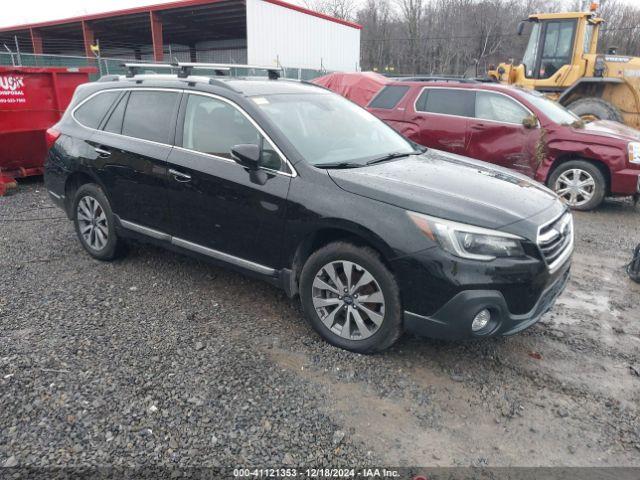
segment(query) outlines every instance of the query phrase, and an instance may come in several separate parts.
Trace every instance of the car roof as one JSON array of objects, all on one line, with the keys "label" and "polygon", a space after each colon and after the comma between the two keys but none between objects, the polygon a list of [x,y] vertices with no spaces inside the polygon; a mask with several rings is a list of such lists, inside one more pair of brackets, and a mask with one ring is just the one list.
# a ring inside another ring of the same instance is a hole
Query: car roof
[{"label": "car roof", "polygon": [[408,81],[400,80],[386,85],[399,85],[423,87],[439,87],[481,90],[489,90],[505,92],[516,92],[519,90],[515,87],[491,82],[473,81],[460,81],[450,80],[418,81],[410,80]]},{"label": "car roof", "polygon": [[529,90],[522,87],[511,85],[506,85],[493,82],[475,81],[458,82],[456,81],[446,80],[444,81],[398,81],[390,83],[384,86],[401,85],[421,88],[430,87],[456,89],[465,89],[493,91],[515,97],[523,101],[528,101],[527,95],[536,95],[535,90]]}]

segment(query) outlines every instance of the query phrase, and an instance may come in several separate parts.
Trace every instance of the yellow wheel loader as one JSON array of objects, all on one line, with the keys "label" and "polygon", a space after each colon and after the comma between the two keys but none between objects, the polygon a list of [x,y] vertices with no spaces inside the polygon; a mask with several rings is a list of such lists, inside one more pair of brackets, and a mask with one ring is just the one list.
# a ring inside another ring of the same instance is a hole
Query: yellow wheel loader
[{"label": "yellow wheel loader", "polygon": [[537,90],[556,100],[586,121],[599,119],[618,121],[635,128],[640,128],[640,58],[619,55],[613,50],[603,54],[597,54],[599,30],[604,21],[595,11],[596,6],[592,6],[592,11],[586,12],[535,14],[519,24],[517,33],[521,36],[527,23],[532,23],[528,44],[520,65],[505,63],[489,70],[488,76],[495,81]]}]

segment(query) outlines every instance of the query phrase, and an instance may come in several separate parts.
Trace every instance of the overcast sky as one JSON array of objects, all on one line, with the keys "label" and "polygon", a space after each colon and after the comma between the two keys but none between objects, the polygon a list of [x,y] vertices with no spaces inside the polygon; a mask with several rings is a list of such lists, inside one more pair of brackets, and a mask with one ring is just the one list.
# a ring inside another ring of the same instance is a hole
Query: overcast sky
[{"label": "overcast sky", "polygon": [[[88,2],[84,0],[65,0],[61,1],[45,0],[25,0],[15,1],[1,0],[3,4],[7,3],[10,5],[4,5],[0,17],[0,27],[59,19],[88,14],[122,9],[145,5],[164,3],[175,0],[107,0]],[[304,4],[303,0],[290,0],[291,3]],[[636,3],[640,0],[622,0],[629,4]]]}]

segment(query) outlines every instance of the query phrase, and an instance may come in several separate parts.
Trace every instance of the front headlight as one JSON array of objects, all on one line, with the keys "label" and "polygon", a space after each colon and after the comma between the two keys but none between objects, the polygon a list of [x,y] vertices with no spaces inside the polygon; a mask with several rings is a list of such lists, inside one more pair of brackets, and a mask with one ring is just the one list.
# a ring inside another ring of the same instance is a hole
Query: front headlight
[{"label": "front headlight", "polygon": [[629,162],[632,163],[636,164],[640,164],[640,142],[630,142],[628,145],[628,150]]},{"label": "front headlight", "polygon": [[490,261],[500,257],[521,257],[525,255],[522,245],[522,238],[511,234],[437,218],[414,212],[407,212],[409,217],[423,234],[440,245],[446,251],[456,256],[468,259],[486,261]]}]

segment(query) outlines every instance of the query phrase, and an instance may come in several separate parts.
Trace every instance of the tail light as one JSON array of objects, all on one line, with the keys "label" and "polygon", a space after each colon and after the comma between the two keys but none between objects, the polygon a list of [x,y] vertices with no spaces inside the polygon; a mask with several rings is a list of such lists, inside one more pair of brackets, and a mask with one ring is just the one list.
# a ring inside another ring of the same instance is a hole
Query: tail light
[{"label": "tail light", "polygon": [[46,130],[45,136],[47,148],[48,150],[52,148],[58,139],[60,137],[61,133],[53,128],[50,128]]}]

